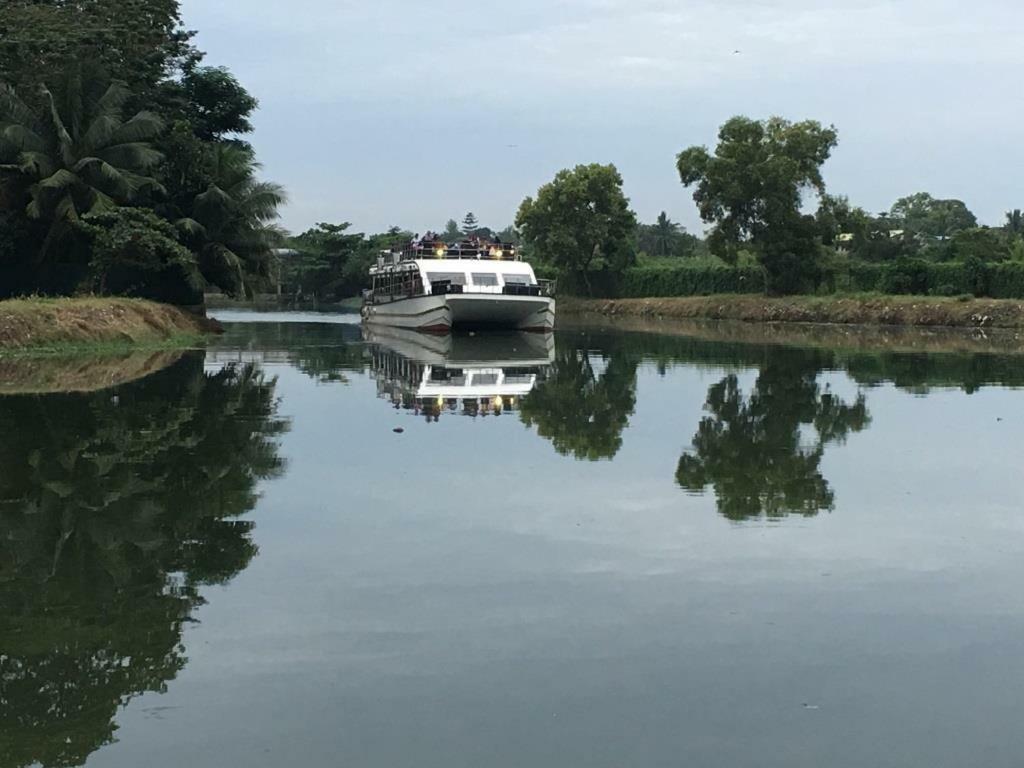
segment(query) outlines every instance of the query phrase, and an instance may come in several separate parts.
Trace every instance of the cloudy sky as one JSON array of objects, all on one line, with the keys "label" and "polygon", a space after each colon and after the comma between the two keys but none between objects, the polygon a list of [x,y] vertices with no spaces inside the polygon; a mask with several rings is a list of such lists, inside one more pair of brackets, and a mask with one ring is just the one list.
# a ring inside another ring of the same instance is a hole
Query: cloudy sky
[{"label": "cloudy sky", "polygon": [[501,228],[512,221],[519,202],[563,167],[589,162],[616,163],[640,219],[651,220],[663,209],[694,231],[703,230],[691,198],[675,176],[674,156],[689,144],[713,144],[718,125],[731,116],[810,118],[837,125],[841,142],[825,169],[829,189],[872,211],[887,209],[897,197],[918,191],[963,199],[984,223],[998,224],[1007,208],[1024,206],[1024,4],[1018,0],[627,0],[244,0],[182,0],[183,12],[210,64],[229,66],[261,102],[253,140],[268,177],[286,184],[291,198],[283,223],[296,232],[318,221],[351,221],[356,231],[377,231],[394,224],[422,232],[473,209],[482,223]]}]

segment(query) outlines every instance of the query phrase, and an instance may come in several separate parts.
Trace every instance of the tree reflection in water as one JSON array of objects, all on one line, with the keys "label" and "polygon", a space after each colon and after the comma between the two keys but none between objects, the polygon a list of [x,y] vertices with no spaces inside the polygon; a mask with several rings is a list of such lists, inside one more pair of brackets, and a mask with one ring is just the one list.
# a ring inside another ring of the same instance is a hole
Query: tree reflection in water
[{"label": "tree reflection in water", "polygon": [[[536,426],[539,435],[550,440],[558,453],[588,460],[612,459],[622,446],[622,433],[636,406],[636,374],[638,358],[621,350],[592,353],[586,347],[559,339],[555,359],[544,380],[522,400],[520,415],[525,426]],[[596,361],[603,363],[603,372],[595,369]]]},{"label": "tree reflection in water", "polygon": [[252,523],[238,519],[256,504],[256,483],[283,471],[276,438],[288,427],[276,414],[275,385],[252,366],[228,366],[215,373],[204,373],[202,356],[188,356],[169,369],[120,388],[87,394],[0,398],[0,578],[0,767],[81,765],[92,752],[113,740],[116,710],[142,691],[163,691],[186,661],[181,630],[201,601],[200,586],[227,581],[244,568],[258,551],[251,537]]},{"label": "tree reflection in water", "polygon": [[709,388],[705,408],[710,414],[702,419],[693,440],[692,450],[680,457],[675,478],[681,487],[692,492],[703,492],[710,484],[715,491],[719,513],[732,520],[744,520],[764,515],[773,519],[794,513],[809,516],[834,507],[834,495],[820,468],[826,445],[844,442],[849,433],[861,431],[871,423],[863,393],[849,405],[818,383],[818,374],[830,364],[829,355],[802,350],[767,348],[766,356],[750,395],[743,395],[736,375],[729,375]]}]

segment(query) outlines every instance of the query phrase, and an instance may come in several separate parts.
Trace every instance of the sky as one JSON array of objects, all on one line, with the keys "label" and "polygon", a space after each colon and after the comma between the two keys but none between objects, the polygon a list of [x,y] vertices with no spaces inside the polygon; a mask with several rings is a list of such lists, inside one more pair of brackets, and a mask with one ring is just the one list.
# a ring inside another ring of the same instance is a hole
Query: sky
[{"label": "sky", "polygon": [[394,224],[420,233],[473,210],[481,224],[501,228],[513,222],[519,203],[561,169],[582,163],[614,163],[623,175],[625,191],[641,221],[652,221],[662,209],[696,234],[704,230],[689,191],[679,183],[674,157],[691,144],[714,146],[718,126],[733,115],[814,119],[837,126],[840,143],[824,169],[828,189],[875,213],[902,196],[920,191],[964,200],[984,224],[999,224],[1006,209],[1024,207],[1024,44],[1024,4],[1017,0],[587,0],[360,0],[182,0],[182,13],[209,65],[228,66],[261,103],[252,140],[268,178],[286,185],[290,197],[282,223],[296,233],[320,221],[352,223],[353,231],[375,232]]}]

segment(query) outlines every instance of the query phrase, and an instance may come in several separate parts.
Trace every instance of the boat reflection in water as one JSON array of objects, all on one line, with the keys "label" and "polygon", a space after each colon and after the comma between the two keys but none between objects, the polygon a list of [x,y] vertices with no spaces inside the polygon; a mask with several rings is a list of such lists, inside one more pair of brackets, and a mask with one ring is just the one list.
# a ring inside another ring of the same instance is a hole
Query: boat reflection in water
[{"label": "boat reflection in water", "polygon": [[544,379],[554,360],[554,339],[552,334],[515,332],[497,334],[432,336],[396,328],[364,328],[364,338],[371,346],[371,372],[377,383],[378,396],[390,402],[394,408],[421,414],[429,421],[438,421],[442,413],[481,417],[516,411],[522,398]]}]

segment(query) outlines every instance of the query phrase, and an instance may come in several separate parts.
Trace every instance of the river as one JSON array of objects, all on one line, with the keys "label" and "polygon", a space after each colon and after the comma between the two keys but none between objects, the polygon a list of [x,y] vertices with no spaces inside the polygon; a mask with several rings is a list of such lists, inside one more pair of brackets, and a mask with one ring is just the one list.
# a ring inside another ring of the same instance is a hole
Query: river
[{"label": "river", "polygon": [[350,316],[226,314],[227,332],[207,349],[125,360],[9,361],[0,376],[0,768],[82,765],[100,768],[262,766],[566,767],[661,766],[1019,766],[1024,750],[1024,492],[1020,481],[1024,414],[1024,356],[1016,340],[829,337],[715,329],[629,329],[580,324],[554,334],[438,337],[363,332]]}]

